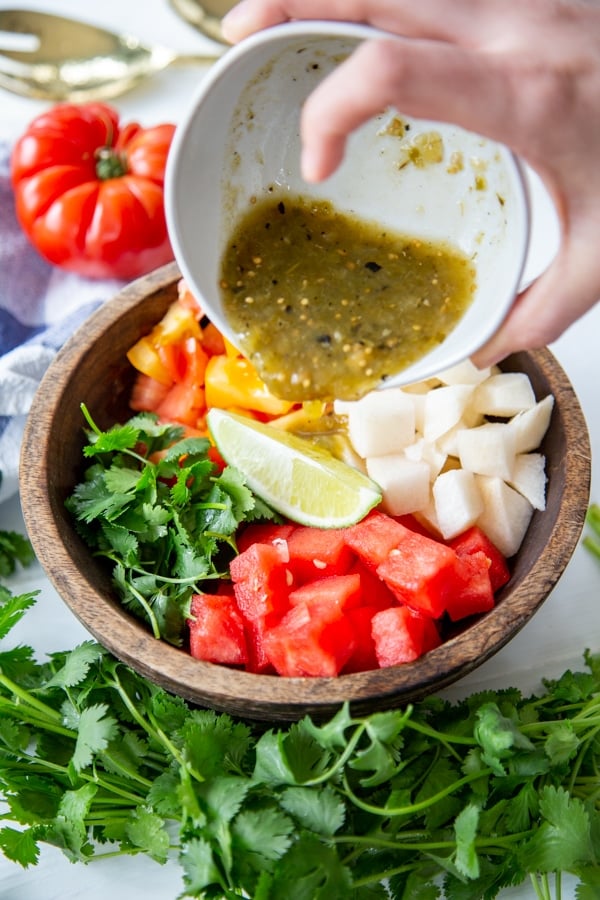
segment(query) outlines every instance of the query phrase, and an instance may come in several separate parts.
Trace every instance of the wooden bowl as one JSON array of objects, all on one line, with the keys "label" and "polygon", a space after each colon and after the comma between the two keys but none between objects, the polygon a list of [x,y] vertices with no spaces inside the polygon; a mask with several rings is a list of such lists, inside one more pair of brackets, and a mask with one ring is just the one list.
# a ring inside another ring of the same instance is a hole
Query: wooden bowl
[{"label": "wooden bowl", "polygon": [[176,296],[179,271],[173,263],[132,283],[98,311],[70,338],[50,367],[34,399],[22,444],[21,495],[25,521],[37,556],[59,594],[92,635],[122,661],[165,688],[197,704],[251,718],[267,720],[295,720],[308,713],[316,718],[331,714],[346,700],[357,714],[407,703],[453,683],[494,655],[528,622],[559,580],[580,538],[589,499],[590,479],[590,448],[587,428],[578,400],[563,370],[548,350],[516,353],[502,367],[528,373],[538,397],[553,393],[555,405],[550,428],[542,446],[547,462],[548,486],[546,511],[535,512],[520,551],[512,561],[512,580],[499,592],[497,605],[448,641],[415,662],[396,667],[331,678],[288,678],[253,674],[195,660],[187,652],[155,639],[143,624],[124,610],[112,591],[108,568],[93,557],[77,534],[63,503],[82,474],[83,421],[79,403],[85,402],[102,429],[130,417],[127,400],[134,374],[126,358],[126,350],[158,321]]}]

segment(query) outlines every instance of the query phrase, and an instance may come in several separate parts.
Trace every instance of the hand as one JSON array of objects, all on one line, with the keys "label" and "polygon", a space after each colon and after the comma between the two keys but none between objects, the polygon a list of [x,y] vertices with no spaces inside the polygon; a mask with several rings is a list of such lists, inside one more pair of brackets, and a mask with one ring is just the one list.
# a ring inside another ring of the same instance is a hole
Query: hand
[{"label": "hand", "polygon": [[600,296],[600,17],[600,4],[594,0],[456,0],[450,5],[444,0],[271,0],[243,0],[224,20],[224,35],[233,42],[263,28],[292,19],[324,19],[366,22],[390,33],[390,38],[365,42],[317,88],[307,100],[302,114],[303,174],[308,182],[319,182],[334,172],[343,157],[347,137],[355,128],[390,105],[405,114],[451,122],[504,143],[537,171],[556,205],[561,225],[561,245],[555,260],[538,280],[519,296],[501,328],[472,359],[479,367],[493,364],[515,350],[540,347],[552,341],[595,304]]}]

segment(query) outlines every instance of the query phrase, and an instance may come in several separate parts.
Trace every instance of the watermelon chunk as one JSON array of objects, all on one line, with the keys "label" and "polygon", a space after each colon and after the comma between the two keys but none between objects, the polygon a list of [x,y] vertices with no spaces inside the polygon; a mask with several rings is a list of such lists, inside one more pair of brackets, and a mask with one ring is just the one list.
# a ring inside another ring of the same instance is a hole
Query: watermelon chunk
[{"label": "watermelon chunk", "polygon": [[287,541],[295,526],[291,524],[253,523],[246,526],[237,537],[237,545],[239,553],[242,553],[255,543],[263,543],[267,544],[282,541]]},{"label": "watermelon chunk", "polygon": [[305,526],[297,526],[288,537],[289,568],[293,575],[295,583],[300,584],[327,576],[342,575],[348,572],[353,559],[352,551],[345,542],[345,529],[321,529]]},{"label": "watermelon chunk", "polygon": [[335,605],[341,613],[359,605],[362,599],[361,579],[359,574],[333,575],[308,582],[289,593],[289,602],[292,607],[304,602],[314,615],[322,609],[325,616],[330,614],[330,607]]},{"label": "watermelon chunk", "polygon": [[299,603],[292,607],[279,623],[265,633],[263,644],[266,655],[279,675],[290,677],[336,677],[352,654],[355,644],[354,630],[347,617],[341,614],[336,602],[311,607],[306,603]]},{"label": "watermelon chunk", "polygon": [[469,616],[485,612],[493,608],[495,604],[495,599],[490,578],[490,561],[485,553],[478,551],[458,558],[457,577],[454,589],[447,599],[447,612],[453,622]]},{"label": "watermelon chunk", "polygon": [[386,560],[391,550],[395,549],[409,531],[406,527],[389,516],[374,510],[358,523],[345,529],[345,539],[346,543],[366,566],[373,571]]},{"label": "watermelon chunk", "polygon": [[285,565],[283,564],[280,550],[273,544],[254,543],[230,562],[230,572],[233,583],[236,601],[244,617],[251,621],[261,620],[266,626],[282,617],[289,605],[288,598],[289,588]]},{"label": "watermelon chunk", "polygon": [[441,641],[435,624],[431,618],[419,614],[405,606],[397,606],[376,613],[372,619],[372,633],[378,665],[383,668],[413,661],[428,651],[439,645]]},{"label": "watermelon chunk", "polygon": [[438,618],[445,612],[448,598],[455,588],[457,581],[458,557],[454,550],[442,543],[404,528],[405,533],[398,546],[392,549],[384,560],[377,568],[377,573],[385,582],[400,602],[425,615]]},{"label": "watermelon chunk", "polygon": [[188,621],[191,656],[201,660],[228,665],[244,665],[248,660],[248,655],[243,618],[233,597],[228,595],[195,594],[192,598],[190,610],[191,615]]},{"label": "watermelon chunk", "polygon": [[356,559],[351,567],[350,574],[358,574],[360,578],[363,605],[380,609],[384,609],[397,604],[397,601],[394,595],[383,581],[359,559]]},{"label": "watermelon chunk", "polygon": [[351,655],[343,668],[343,674],[370,671],[379,668],[379,662],[377,658],[375,644],[372,634],[372,620],[375,614],[380,611],[377,607],[364,605],[347,610],[346,616],[352,627],[354,633],[355,645]]},{"label": "watermelon chunk", "polygon": [[489,569],[489,575],[493,592],[497,591],[510,580],[510,572],[507,561],[501,552],[478,526],[473,526],[447,543],[451,546],[460,557],[467,555],[482,552],[487,556],[490,562]]}]

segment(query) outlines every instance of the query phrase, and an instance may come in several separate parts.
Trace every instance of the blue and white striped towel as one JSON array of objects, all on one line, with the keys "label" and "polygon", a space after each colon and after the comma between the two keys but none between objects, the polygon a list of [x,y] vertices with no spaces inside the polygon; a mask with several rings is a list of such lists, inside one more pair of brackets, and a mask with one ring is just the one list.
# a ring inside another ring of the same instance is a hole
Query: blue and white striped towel
[{"label": "blue and white striped towel", "polygon": [[18,461],[24,425],[32,399],[42,377],[60,346],[93,311],[123,285],[118,281],[90,281],[50,266],[39,256],[26,239],[16,219],[9,175],[10,146],[0,141],[0,503],[15,494],[18,488]]}]

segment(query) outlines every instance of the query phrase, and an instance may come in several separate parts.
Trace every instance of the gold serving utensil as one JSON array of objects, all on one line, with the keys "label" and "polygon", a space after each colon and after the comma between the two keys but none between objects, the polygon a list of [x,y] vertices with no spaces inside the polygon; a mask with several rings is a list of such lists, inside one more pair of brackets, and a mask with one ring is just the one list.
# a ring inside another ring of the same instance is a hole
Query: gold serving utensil
[{"label": "gold serving utensil", "polygon": [[[205,64],[213,61],[223,52],[217,49],[213,54],[196,55],[181,54],[161,46],[146,46],[133,36],[116,34],[85,22],[31,10],[3,9],[0,13],[0,87],[27,97],[57,101],[84,101],[114,98],[134,87],[146,78],[174,64]],[[28,44],[22,49],[3,49],[2,31],[18,38],[20,44]]]},{"label": "gold serving utensil", "polygon": [[218,42],[225,43],[221,31],[221,21],[225,14],[236,5],[237,0],[197,0],[170,0],[171,7],[185,20],[199,30],[205,35]]}]

